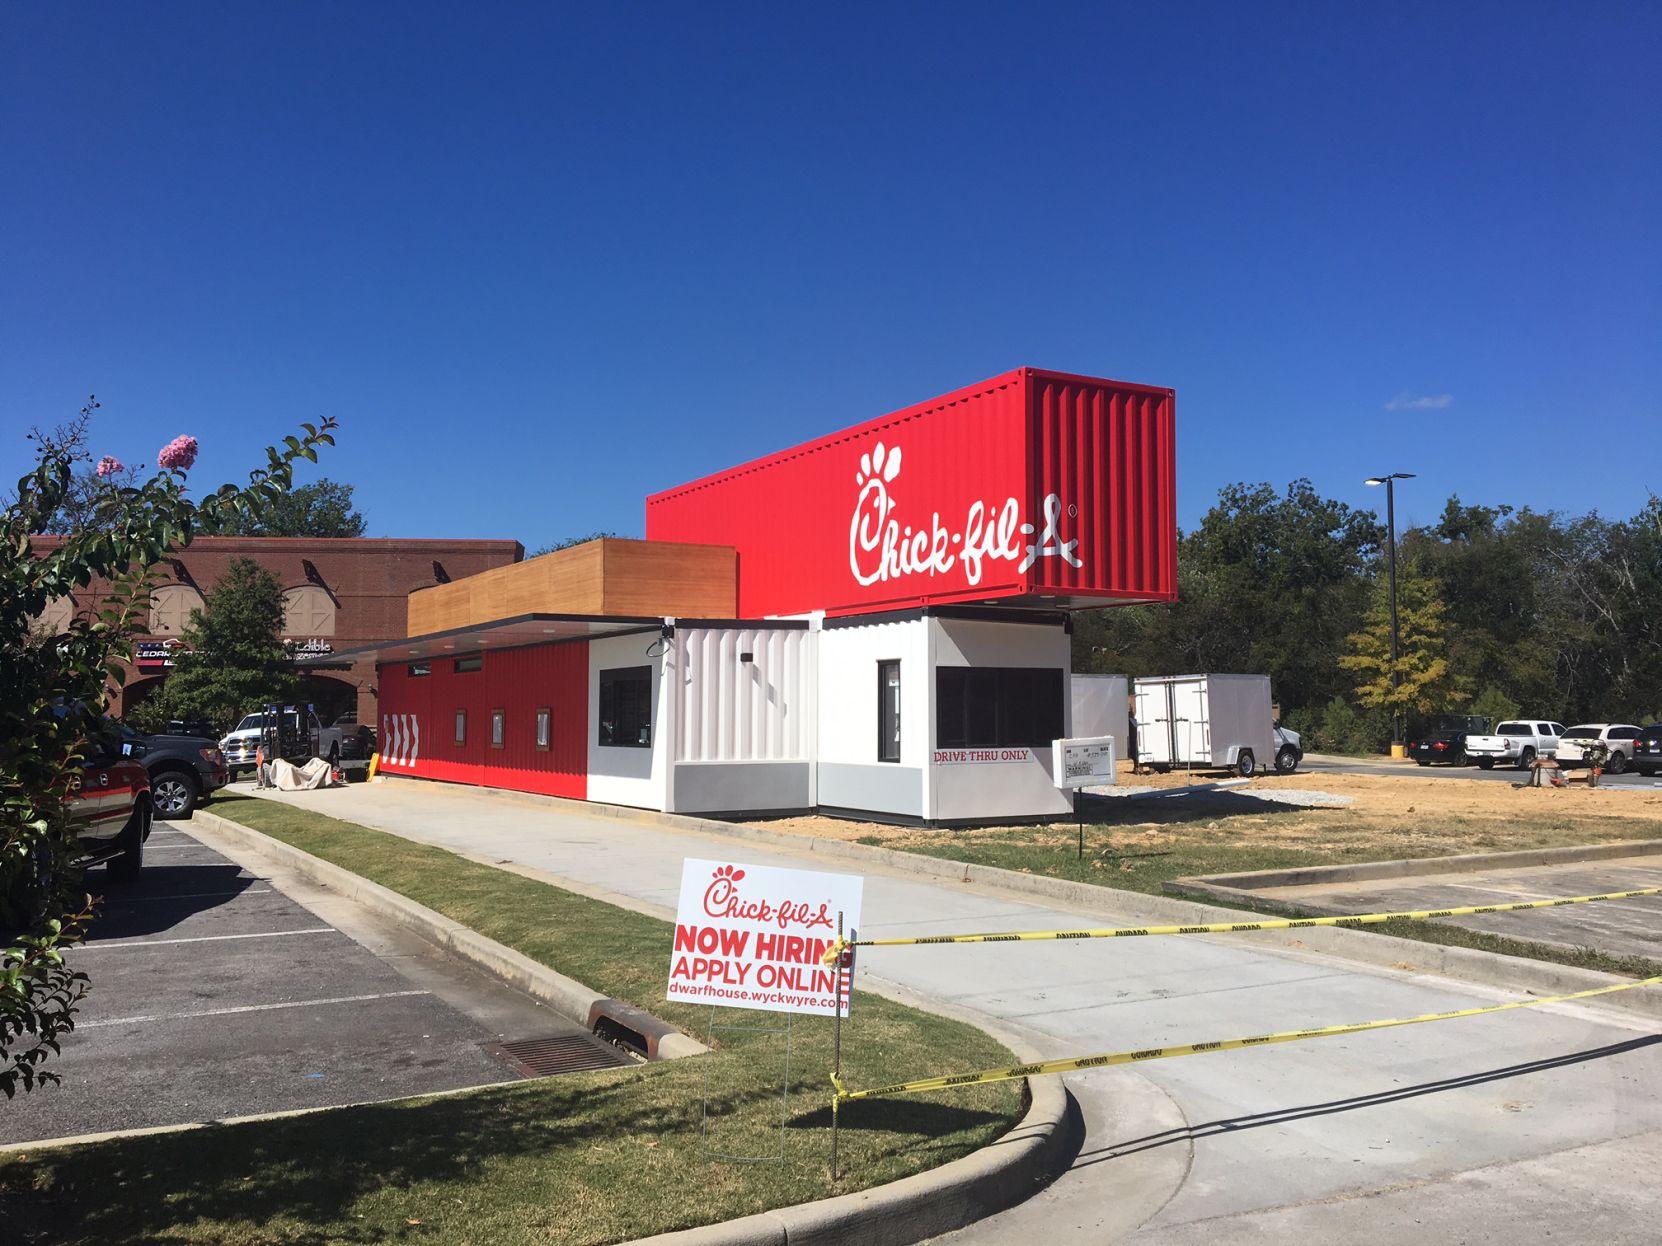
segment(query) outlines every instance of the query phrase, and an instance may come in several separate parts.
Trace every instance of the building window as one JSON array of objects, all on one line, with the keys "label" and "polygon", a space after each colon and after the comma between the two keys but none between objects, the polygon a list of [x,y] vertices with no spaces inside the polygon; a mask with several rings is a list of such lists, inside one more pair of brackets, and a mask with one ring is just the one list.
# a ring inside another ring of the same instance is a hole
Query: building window
[{"label": "building window", "polygon": [[327,637],[336,634],[335,601],[326,590],[316,585],[305,585],[289,589],[283,595],[284,618],[283,636],[295,638]]},{"label": "building window", "polygon": [[201,609],[204,603],[201,594],[195,589],[185,584],[168,584],[158,588],[151,594],[150,633],[154,635],[181,635],[188,625],[192,612]]},{"label": "building window", "polygon": [[467,713],[465,709],[456,709],[455,716],[454,743],[459,746],[466,744],[466,723]]},{"label": "building window", "polygon": [[499,749],[504,747],[505,733],[505,711],[499,708],[491,710],[491,747]]},{"label": "building window", "polygon": [[976,668],[942,667],[937,672],[937,748],[1047,747],[1063,734],[1063,672],[1056,668]]},{"label": "building window", "polygon": [[550,748],[551,728],[551,708],[543,707],[536,710],[536,721],[535,744],[537,749],[546,751]]},{"label": "building window", "polygon": [[652,726],[651,669],[648,665],[599,671],[598,741],[601,746],[650,748]]},{"label": "building window", "polygon": [[884,660],[877,663],[878,683],[878,761],[899,763],[901,754],[900,660]]},{"label": "building window", "polygon": [[426,662],[410,663],[407,669],[410,677],[424,677],[430,675],[430,664]]},{"label": "building window", "polygon": [[458,673],[466,673],[477,672],[482,669],[482,655],[474,655],[453,660],[453,672]]}]

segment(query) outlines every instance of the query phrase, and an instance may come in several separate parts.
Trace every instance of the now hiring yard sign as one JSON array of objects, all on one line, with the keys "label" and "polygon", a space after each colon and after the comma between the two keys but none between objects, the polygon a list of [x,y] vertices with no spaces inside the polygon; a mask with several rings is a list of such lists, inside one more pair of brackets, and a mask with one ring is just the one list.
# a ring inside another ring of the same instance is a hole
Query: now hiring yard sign
[{"label": "now hiring yard sign", "polygon": [[837,937],[839,913],[846,932],[859,928],[863,879],[859,876],[686,858],[675,925],[667,997],[671,1001],[829,1016],[848,1015],[848,974],[844,973],[842,997],[839,1002],[837,968],[823,963],[824,953]]}]

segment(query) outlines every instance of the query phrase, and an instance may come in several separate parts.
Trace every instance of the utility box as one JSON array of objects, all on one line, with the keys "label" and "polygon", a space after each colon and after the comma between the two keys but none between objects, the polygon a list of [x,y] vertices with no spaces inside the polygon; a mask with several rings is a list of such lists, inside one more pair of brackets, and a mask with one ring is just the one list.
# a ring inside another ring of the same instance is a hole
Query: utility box
[{"label": "utility box", "polygon": [[1122,675],[1073,673],[1070,680],[1071,723],[1070,734],[1076,737],[1113,737],[1115,758],[1130,757],[1128,734],[1129,717],[1128,676]]},{"label": "utility box", "polygon": [[1264,675],[1200,674],[1136,679],[1137,761],[1158,770],[1175,768],[1230,769],[1246,776],[1275,765],[1276,748],[1269,677]]}]

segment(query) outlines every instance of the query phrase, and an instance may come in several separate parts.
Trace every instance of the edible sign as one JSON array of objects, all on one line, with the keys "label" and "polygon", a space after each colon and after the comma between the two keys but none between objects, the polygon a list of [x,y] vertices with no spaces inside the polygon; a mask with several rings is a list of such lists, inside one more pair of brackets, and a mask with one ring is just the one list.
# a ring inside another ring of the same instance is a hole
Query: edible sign
[{"label": "edible sign", "polygon": [[863,879],[858,876],[686,858],[674,932],[667,997],[670,1001],[831,1016],[848,1014],[848,974],[844,973],[842,994],[839,1000],[837,968],[821,963],[824,954],[837,935],[838,914],[842,915],[845,933],[859,928]]},{"label": "edible sign", "polygon": [[1058,788],[1072,788],[1100,784],[1113,784],[1116,780],[1114,742],[1112,736],[1055,740],[1052,745],[1053,757],[1054,783]]}]

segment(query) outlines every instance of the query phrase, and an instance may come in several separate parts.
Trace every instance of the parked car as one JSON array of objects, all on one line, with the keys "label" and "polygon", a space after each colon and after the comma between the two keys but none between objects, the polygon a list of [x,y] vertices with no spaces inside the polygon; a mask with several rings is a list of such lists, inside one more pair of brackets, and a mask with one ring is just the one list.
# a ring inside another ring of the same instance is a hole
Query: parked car
[{"label": "parked car", "polygon": [[1489,733],[1492,721],[1484,716],[1447,713],[1432,716],[1418,737],[1409,744],[1409,754],[1420,766],[1428,766],[1434,763],[1447,763],[1459,766],[1468,764],[1469,759],[1466,747],[1467,736]]},{"label": "parked car", "polygon": [[70,809],[85,864],[109,863],[111,877],[121,882],[136,879],[142,869],[144,846],[152,830],[152,810],[148,773],[132,752],[133,745],[111,721],[88,743],[81,771],[72,784]]},{"label": "parked car", "polygon": [[1607,759],[1604,764],[1605,771],[1613,775],[1623,774],[1634,761],[1636,742],[1641,734],[1641,728],[1631,724],[1592,723],[1573,726],[1564,735],[1557,754],[1561,767],[1585,764],[1588,747],[1598,742],[1604,744],[1607,750]]},{"label": "parked car", "polygon": [[187,818],[202,801],[230,781],[229,769],[223,751],[209,740],[193,733],[142,735],[119,723],[111,723],[125,745],[137,745],[127,754],[142,763],[149,777],[151,799],[155,816],[166,820]]},{"label": "parked car", "polygon": [[1662,771],[1662,721],[1645,726],[1634,745],[1633,761],[1637,769],[1646,776],[1653,776]]},{"label": "parked car", "polygon": [[1561,724],[1538,720],[1508,720],[1500,723],[1493,734],[1468,734],[1465,743],[1466,755],[1476,761],[1480,769],[1489,770],[1499,761],[1526,770],[1537,759],[1559,755],[1560,741],[1565,729]]},{"label": "parked car", "polygon": [[[245,715],[233,729],[218,742],[233,776],[253,769],[262,731],[266,716],[262,711]],[[323,729],[315,713],[307,711],[312,741],[312,756],[321,755],[319,750]]]}]

